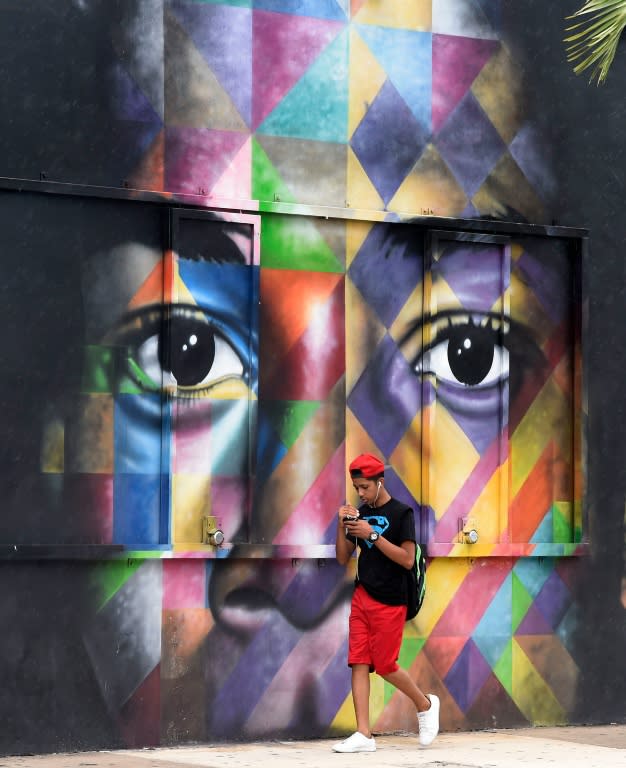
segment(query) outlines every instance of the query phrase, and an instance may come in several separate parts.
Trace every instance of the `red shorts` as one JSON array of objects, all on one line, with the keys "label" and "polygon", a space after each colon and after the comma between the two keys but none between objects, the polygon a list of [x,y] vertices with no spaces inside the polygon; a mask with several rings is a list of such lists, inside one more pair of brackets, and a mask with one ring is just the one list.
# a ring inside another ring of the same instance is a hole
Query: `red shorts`
[{"label": "red shorts", "polygon": [[360,584],[355,590],[352,599],[349,621],[349,642],[348,665],[365,664],[369,666],[371,672],[376,672],[380,675],[386,675],[396,671],[399,667],[397,663],[401,646],[406,616],[406,605],[392,606],[380,603],[371,597]]}]

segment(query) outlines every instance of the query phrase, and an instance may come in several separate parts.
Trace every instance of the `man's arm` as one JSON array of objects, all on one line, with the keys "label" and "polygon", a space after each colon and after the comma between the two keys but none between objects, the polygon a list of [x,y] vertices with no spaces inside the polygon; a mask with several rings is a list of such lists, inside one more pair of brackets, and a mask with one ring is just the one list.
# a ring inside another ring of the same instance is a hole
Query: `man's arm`
[{"label": "man's arm", "polygon": [[[414,566],[416,547],[415,542],[409,540],[403,541],[401,545],[396,545],[384,538],[383,534],[372,544],[379,549],[386,557],[408,570]],[[361,539],[367,539],[374,529],[366,520],[359,520],[354,522],[350,522],[346,524],[349,534]]]},{"label": "man's arm", "polygon": [[355,543],[346,537],[346,525],[343,521],[344,516],[359,516],[358,510],[350,505],[343,505],[338,512],[338,516],[336,536],[336,559],[342,566],[347,564],[355,549]]}]

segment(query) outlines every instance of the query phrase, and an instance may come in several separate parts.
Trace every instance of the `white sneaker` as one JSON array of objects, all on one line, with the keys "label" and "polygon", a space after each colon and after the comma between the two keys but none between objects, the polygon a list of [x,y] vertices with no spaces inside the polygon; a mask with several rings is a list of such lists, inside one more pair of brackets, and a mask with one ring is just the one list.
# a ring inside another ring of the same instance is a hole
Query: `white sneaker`
[{"label": "white sneaker", "polygon": [[419,743],[423,746],[427,746],[431,744],[437,736],[439,729],[439,722],[440,700],[435,694],[427,694],[427,698],[431,701],[431,706],[428,710],[417,713],[419,729]]},{"label": "white sneaker", "polygon": [[343,753],[372,752],[376,751],[375,741],[373,737],[368,738],[358,731],[343,741],[338,743],[332,747],[333,751]]}]

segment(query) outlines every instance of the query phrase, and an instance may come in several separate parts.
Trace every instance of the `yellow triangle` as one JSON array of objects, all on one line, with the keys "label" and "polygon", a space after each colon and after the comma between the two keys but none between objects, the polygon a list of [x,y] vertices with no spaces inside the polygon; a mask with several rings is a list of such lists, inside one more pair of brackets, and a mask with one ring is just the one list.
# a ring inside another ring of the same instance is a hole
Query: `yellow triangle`
[{"label": "yellow triangle", "polygon": [[422,341],[421,325],[415,329],[416,320],[422,317],[423,311],[423,296],[424,290],[422,281],[416,285],[398,314],[389,330],[391,337],[399,344],[399,348],[408,363],[413,362],[421,351]]},{"label": "yellow triangle", "polygon": [[451,559],[445,558],[435,558],[430,561],[427,573],[428,594],[420,611],[414,621],[418,635],[424,637],[429,636],[463,583],[470,570],[470,562],[468,558]]},{"label": "yellow triangle", "polygon": [[346,223],[346,267],[347,269],[362,246],[372,227],[372,223],[367,221],[357,220],[348,220]]},{"label": "yellow triangle", "polygon": [[506,151],[490,175],[471,200],[473,204],[481,215],[489,215],[497,217],[505,217],[510,216],[507,209],[517,211],[528,221],[543,221],[546,217],[546,210],[543,203],[511,155]]},{"label": "yellow triangle", "polygon": [[414,418],[390,457],[390,461],[393,465],[394,469],[415,500],[421,501],[422,491],[422,415],[421,410]]},{"label": "yellow triangle", "polygon": [[[567,402],[559,388],[552,379],[549,379],[534,400],[512,435],[510,452],[512,459],[511,490],[512,498],[516,495],[551,440],[557,441],[561,438],[569,441],[569,410],[565,406]],[[562,430],[566,432],[565,438],[560,434]],[[560,422],[563,426],[557,427]]]},{"label": "yellow triangle", "polygon": [[503,493],[507,494],[508,482],[509,463],[506,461],[496,469],[482,490],[473,506],[468,511],[467,516],[472,518],[475,523],[482,544],[489,543],[497,543],[500,538],[500,532],[506,527],[508,511],[508,494],[503,499]]},{"label": "yellow triangle", "polygon": [[410,215],[424,215],[457,216],[463,211],[467,204],[467,197],[451,172],[433,145],[428,145],[416,164],[401,185],[388,205],[389,210]]},{"label": "yellow triangle", "polygon": [[[434,511],[437,520],[441,519],[475,467],[479,458],[478,454],[472,443],[445,408],[436,402],[423,410],[424,420],[424,428],[428,430],[425,436],[429,448],[428,463],[428,488],[424,489],[423,503],[429,504]],[[450,456],[454,456],[454,462],[450,461]]]},{"label": "yellow triangle", "polygon": [[432,0],[390,0],[383,2],[379,0],[366,0],[357,13],[354,20],[358,23],[413,30],[430,31],[432,27]]},{"label": "yellow triangle", "polygon": [[566,713],[545,681],[538,672],[514,637],[512,647],[512,698],[515,704],[529,721],[534,725],[544,725],[562,723],[567,722]]},{"label": "yellow triangle", "polygon": [[518,67],[514,64],[505,46],[501,46],[497,53],[487,62],[474,82],[471,89],[494,126],[507,145],[511,142],[519,130],[525,118],[523,107],[523,90],[521,74]]},{"label": "yellow triangle", "polygon": [[380,210],[384,210],[384,202],[376,190],[351,148],[348,148],[346,190],[347,205],[353,209]]},{"label": "yellow triangle", "polygon": [[377,318],[375,313],[364,300],[360,292],[347,276],[345,283],[346,289],[346,336],[345,340],[346,354],[346,388],[349,393],[371,359],[372,350],[384,336],[385,328]]},{"label": "yellow triangle", "polygon": [[349,90],[348,136],[353,134],[371,105],[387,78],[386,73],[356,31],[351,28],[350,35]]},{"label": "yellow triangle", "polygon": [[356,723],[352,697],[350,693],[344,700],[329,726],[331,732],[336,730],[341,732],[354,731],[356,728]]},{"label": "yellow triangle", "polygon": [[[346,457],[349,462],[356,456],[362,453],[368,452],[382,457],[382,453],[375,442],[365,429],[361,423],[349,408],[346,409],[346,438],[345,442],[346,450]],[[354,490],[348,477],[346,480],[346,498],[349,499],[354,496]]]}]

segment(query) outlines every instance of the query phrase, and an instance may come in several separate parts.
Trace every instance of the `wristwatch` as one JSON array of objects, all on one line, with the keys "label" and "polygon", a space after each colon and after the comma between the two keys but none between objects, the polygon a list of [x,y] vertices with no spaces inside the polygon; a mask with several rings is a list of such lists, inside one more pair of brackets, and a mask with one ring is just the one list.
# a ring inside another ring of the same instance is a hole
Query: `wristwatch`
[{"label": "wristwatch", "polygon": [[372,531],[369,535],[368,537],[368,541],[373,543],[379,539],[379,535],[376,531]]}]

